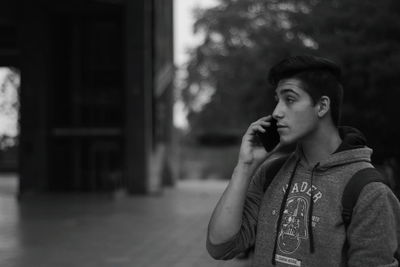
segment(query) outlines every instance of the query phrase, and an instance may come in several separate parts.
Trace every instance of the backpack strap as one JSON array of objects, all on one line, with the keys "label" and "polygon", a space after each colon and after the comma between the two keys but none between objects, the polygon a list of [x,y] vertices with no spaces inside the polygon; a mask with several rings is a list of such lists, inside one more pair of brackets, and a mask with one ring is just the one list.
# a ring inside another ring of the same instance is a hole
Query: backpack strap
[{"label": "backpack strap", "polygon": [[385,180],[379,172],[374,167],[362,169],[355,173],[349,181],[346,186],[343,193],[342,200],[342,206],[343,208],[342,213],[342,217],[346,228],[348,227],[351,221],[353,210],[356,204],[361,191],[367,184],[374,182],[381,182],[386,184]]},{"label": "backpack strap", "polygon": [[265,181],[263,185],[263,192],[265,192],[272,181],[278,172],[289,157],[289,155],[285,155],[273,160],[266,171],[265,176]]}]

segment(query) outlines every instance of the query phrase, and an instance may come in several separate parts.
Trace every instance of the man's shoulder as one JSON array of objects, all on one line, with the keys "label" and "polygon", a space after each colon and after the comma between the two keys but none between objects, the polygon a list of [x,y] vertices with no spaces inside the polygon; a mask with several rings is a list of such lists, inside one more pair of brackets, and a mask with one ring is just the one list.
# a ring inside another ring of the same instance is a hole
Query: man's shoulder
[{"label": "man's shoulder", "polygon": [[277,169],[279,170],[287,161],[291,158],[292,154],[278,154],[280,155],[275,155],[267,159],[260,165],[259,170],[260,171],[265,173],[266,172],[270,172]]},{"label": "man's shoulder", "polygon": [[262,163],[258,169],[257,173],[255,176],[255,181],[258,186],[260,186],[265,190],[282,167],[289,161],[292,156],[292,154],[279,154],[269,158]]},{"label": "man's shoulder", "polygon": [[374,202],[382,202],[389,203],[397,205],[400,205],[399,201],[395,195],[390,187],[383,182],[382,182],[377,181],[373,182],[366,184],[359,194],[359,198],[357,204],[355,208],[358,206],[368,206],[372,204]]}]

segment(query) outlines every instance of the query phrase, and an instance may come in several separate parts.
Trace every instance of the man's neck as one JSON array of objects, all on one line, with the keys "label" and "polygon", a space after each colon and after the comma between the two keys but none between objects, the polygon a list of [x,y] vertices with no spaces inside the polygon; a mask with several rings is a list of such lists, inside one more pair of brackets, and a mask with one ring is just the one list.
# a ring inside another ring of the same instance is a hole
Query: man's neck
[{"label": "man's neck", "polygon": [[301,147],[308,165],[313,166],[318,162],[328,157],[338,148],[342,141],[339,134],[338,129],[332,125],[326,126],[320,127],[315,130],[311,135],[301,142]]}]

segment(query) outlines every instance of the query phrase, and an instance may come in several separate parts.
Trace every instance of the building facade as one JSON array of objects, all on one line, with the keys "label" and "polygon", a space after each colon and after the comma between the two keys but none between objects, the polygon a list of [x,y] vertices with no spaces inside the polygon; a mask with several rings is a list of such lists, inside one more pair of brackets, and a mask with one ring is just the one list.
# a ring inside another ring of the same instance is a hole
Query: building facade
[{"label": "building facade", "polygon": [[173,184],[174,178],[170,160],[172,116],[172,93],[174,76],[172,30],[172,0],[67,0],[53,1],[49,0],[33,1],[24,0],[10,1],[1,2],[0,34],[8,37],[7,41],[0,42],[0,65],[17,67],[21,71],[19,158],[20,196],[38,192],[111,192],[123,190],[133,194],[142,194],[160,191],[165,184]]}]

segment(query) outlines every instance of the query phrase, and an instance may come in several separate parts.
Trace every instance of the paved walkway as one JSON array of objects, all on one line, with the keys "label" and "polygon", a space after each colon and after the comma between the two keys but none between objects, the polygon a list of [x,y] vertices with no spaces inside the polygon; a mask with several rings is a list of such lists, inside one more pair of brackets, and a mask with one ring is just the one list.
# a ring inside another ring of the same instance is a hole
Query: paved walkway
[{"label": "paved walkway", "polygon": [[14,193],[16,177],[0,178],[0,267],[71,267],[75,266],[90,267],[156,267],[160,266],[175,267],[213,267],[219,266],[246,267],[250,264],[245,261],[216,261],[210,258],[205,249],[205,239],[207,223],[212,210],[226,183],[217,181],[201,182],[192,181],[179,183],[175,188],[167,189],[159,196],[111,197],[95,195],[73,195],[39,196],[20,203],[15,199]]}]

